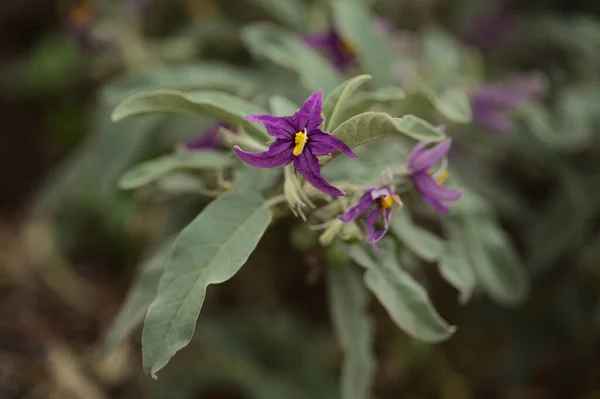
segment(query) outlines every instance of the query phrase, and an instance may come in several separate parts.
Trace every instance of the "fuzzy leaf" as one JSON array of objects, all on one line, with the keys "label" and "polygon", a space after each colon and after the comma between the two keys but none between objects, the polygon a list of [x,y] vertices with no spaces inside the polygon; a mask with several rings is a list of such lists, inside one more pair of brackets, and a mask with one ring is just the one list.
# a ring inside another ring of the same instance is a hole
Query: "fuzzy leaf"
[{"label": "fuzzy leaf", "polygon": [[395,254],[395,250],[392,240],[384,239],[378,245],[382,250],[381,254],[364,254],[356,257],[356,252],[365,250],[356,246],[350,253],[352,259],[367,269],[364,280],[367,286],[375,295],[398,327],[413,337],[426,342],[440,342],[449,338],[455,332],[456,328],[446,323],[437,312],[433,306],[424,288],[407,272],[398,265]]},{"label": "fuzzy leaf", "polygon": [[214,151],[195,151],[169,154],[138,164],[124,174],[119,181],[119,188],[126,190],[135,189],[153,182],[166,175],[174,171],[185,169],[215,169],[227,167],[233,164],[233,159],[225,154],[218,153]]},{"label": "fuzzy leaf", "polygon": [[372,351],[374,336],[374,330],[372,321],[367,312],[368,302],[368,293],[359,272],[353,264],[327,267],[329,303],[336,334],[345,354],[344,363],[342,368],[341,385],[341,399],[368,399],[374,376],[375,361]]},{"label": "fuzzy leaf", "polygon": [[294,114],[300,107],[292,101],[285,97],[278,95],[274,95],[269,100],[269,104],[273,115],[278,116],[288,116]]},{"label": "fuzzy leaf", "polygon": [[144,371],[155,378],[155,374],[165,366],[173,355],[188,344],[192,337],[208,285],[225,282],[235,275],[255,248],[271,220],[271,213],[264,205],[264,198],[252,191],[239,191],[225,194],[212,202],[181,232],[175,241],[171,258],[160,281],[157,296],[150,306],[145,321],[142,336],[142,348]]},{"label": "fuzzy leaf", "polygon": [[342,119],[344,108],[347,106],[346,101],[362,84],[371,79],[371,75],[360,75],[346,81],[340,85],[329,95],[325,99],[323,107],[323,113],[325,121],[324,130],[327,131],[333,130],[339,126],[345,119]]},{"label": "fuzzy leaf", "polygon": [[403,244],[419,257],[429,262],[436,262],[441,256],[444,244],[442,240],[432,233],[414,224],[414,223],[408,210],[404,209],[394,214],[390,224],[390,228],[393,234],[401,240]]},{"label": "fuzzy leaf", "polygon": [[447,89],[439,93],[436,93],[426,87],[422,89],[423,94],[427,97],[437,111],[451,121],[456,123],[467,124],[472,121],[472,112],[469,100],[467,96],[463,90],[458,88],[453,88]]},{"label": "fuzzy leaf", "polygon": [[264,109],[235,96],[223,92],[211,91],[200,91],[187,93],[174,90],[158,90],[139,93],[128,98],[118,105],[112,114],[111,118],[115,122],[134,116],[156,113],[200,114],[233,126],[242,126],[247,132],[252,133],[257,137],[264,139],[269,137],[262,125],[251,123],[244,119],[247,115],[267,113]]},{"label": "fuzzy leaf", "polygon": [[325,95],[331,93],[341,82],[337,74],[326,59],[306,45],[301,37],[294,33],[269,23],[256,23],[244,28],[242,32],[242,39],[253,53],[266,57],[277,64],[298,73],[305,87],[311,91],[322,90]]},{"label": "fuzzy leaf", "polygon": [[449,241],[447,241],[443,249],[442,256],[438,266],[440,273],[445,280],[459,291],[459,302],[463,304],[467,303],[471,297],[476,285],[475,273],[471,266],[468,255],[466,245],[466,237],[463,237],[459,223],[452,219],[447,219],[444,224],[449,236]]},{"label": "fuzzy leaf", "polygon": [[308,11],[305,2],[301,0],[250,0],[254,3],[260,6],[282,22],[300,31],[306,28],[308,17]]}]

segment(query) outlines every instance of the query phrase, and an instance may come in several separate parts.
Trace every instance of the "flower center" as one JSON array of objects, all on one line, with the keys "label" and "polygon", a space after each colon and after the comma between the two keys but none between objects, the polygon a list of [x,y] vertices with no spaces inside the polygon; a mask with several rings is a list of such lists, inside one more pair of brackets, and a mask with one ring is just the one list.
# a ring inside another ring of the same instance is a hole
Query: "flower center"
[{"label": "flower center", "polygon": [[347,41],[339,37],[338,41],[338,45],[340,50],[348,57],[354,57],[355,55],[355,51],[354,46]]},{"label": "flower center", "polygon": [[380,202],[382,207],[386,209],[391,208],[393,204],[394,200],[394,198],[390,195],[380,198]]},{"label": "flower center", "polygon": [[308,140],[308,136],[305,128],[303,132],[298,132],[296,133],[294,143],[295,141],[295,146],[293,150],[293,156],[297,156],[301,154]]},{"label": "flower center", "polygon": [[92,19],[95,12],[93,4],[89,2],[84,2],[71,8],[69,12],[69,20],[73,23],[80,27],[84,26],[89,23]]},{"label": "flower center", "polygon": [[433,172],[431,168],[428,172],[429,175],[433,177],[438,184],[443,184],[446,180],[449,174],[448,172],[447,165],[447,161],[444,157],[443,163],[442,164],[438,170],[434,172]]}]

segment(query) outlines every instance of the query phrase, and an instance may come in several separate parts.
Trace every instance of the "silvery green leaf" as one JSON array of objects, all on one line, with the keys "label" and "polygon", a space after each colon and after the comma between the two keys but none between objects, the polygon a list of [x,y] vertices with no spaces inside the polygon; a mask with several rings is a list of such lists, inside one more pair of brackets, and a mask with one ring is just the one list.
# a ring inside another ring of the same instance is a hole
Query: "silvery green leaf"
[{"label": "silvery green leaf", "polygon": [[106,353],[110,352],[125,340],[142,322],[149,306],[156,294],[160,278],[169,259],[173,243],[173,240],[167,240],[154,254],[141,265],[138,275],[133,283],[119,312],[109,328],[104,341],[104,349]]},{"label": "silvery green leaf", "polygon": [[282,175],[282,168],[263,169],[254,167],[248,164],[240,162],[240,166],[235,169],[235,186],[237,190],[247,191],[248,190],[253,190],[265,195],[275,184]]},{"label": "silvery green leaf", "polygon": [[251,191],[234,191],[219,197],[210,204],[179,234],[174,244],[171,258],[160,281],[156,298],[149,307],[142,335],[142,348],[144,371],[155,378],[157,372],[163,368],[174,354],[188,344],[192,337],[208,285],[221,283],[230,279],[244,264],[266,230],[271,220],[271,212],[264,204],[263,196]]},{"label": "silvery green leaf", "polygon": [[406,115],[400,118],[394,118],[385,113],[375,112],[366,112],[355,116],[343,123],[331,133],[346,143],[350,148],[354,148],[387,135],[403,135],[419,141],[439,142],[445,139],[445,134],[429,123],[413,115]]},{"label": "silvery green leaf", "polygon": [[186,172],[174,172],[156,180],[155,184],[157,189],[161,192],[170,195],[179,195],[192,194],[199,195],[206,193],[202,180],[197,176],[192,173]]},{"label": "silvery green leaf", "polygon": [[308,20],[308,12],[306,4],[301,0],[250,0],[260,6],[284,23],[291,27],[292,27],[299,31],[305,31]]},{"label": "silvery green leaf", "polygon": [[362,84],[371,79],[371,75],[359,75],[344,82],[340,85],[329,95],[325,98],[323,106],[323,115],[325,120],[324,125],[324,130],[329,131],[333,130],[339,126],[345,119],[342,119],[344,109],[347,107],[347,100]]},{"label": "silvery green leaf", "polygon": [[469,100],[465,92],[459,88],[449,88],[437,93],[430,89],[423,86],[422,90],[423,94],[427,97],[437,111],[451,121],[456,123],[467,124],[472,121],[472,112]]},{"label": "silvery green leaf", "polygon": [[268,23],[256,23],[244,28],[242,32],[242,39],[253,53],[266,57],[273,62],[298,73],[305,87],[312,91],[322,90],[325,96],[333,91],[341,82],[337,74],[326,59],[306,45],[301,37],[292,32]]},{"label": "silvery green leaf", "polygon": [[269,138],[263,126],[245,120],[246,115],[263,114],[267,112],[260,107],[243,99],[223,92],[213,91],[200,91],[187,93],[174,90],[158,90],[139,93],[128,98],[118,105],[111,115],[112,120],[116,122],[130,117],[147,114],[162,113],[200,114],[228,124],[235,127],[242,126],[247,132],[252,133],[256,136],[265,139]]},{"label": "silvery green leaf", "polygon": [[327,276],[329,300],[329,305],[337,337],[345,355],[342,371],[341,382],[341,399],[365,399],[369,397],[374,378],[375,359],[372,353],[374,340],[374,330],[372,321],[367,312],[369,299],[367,290],[362,280],[360,271],[352,265],[327,266]]},{"label": "silvery green leaf", "polygon": [[269,102],[270,108],[273,115],[278,116],[286,116],[293,115],[300,107],[292,101],[285,97],[278,95],[270,97]]},{"label": "silvery green leaf", "polygon": [[347,41],[354,50],[359,61],[363,69],[372,76],[375,84],[379,87],[389,86],[396,83],[392,72],[393,60],[386,38],[378,31],[375,23],[375,19],[365,2],[353,0],[331,0],[331,5],[333,12],[334,23],[336,27],[340,32],[343,40]]},{"label": "silvery green leaf", "polygon": [[390,223],[390,229],[393,234],[401,240],[404,245],[422,259],[431,262],[437,262],[442,254],[444,243],[439,237],[419,226],[415,225],[408,210],[402,208],[399,212],[395,212]]},{"label": "silvery green leaf", "polygon": [[121,76],[109,82],[102,90],[100,94],[101,101],[111,105],[120,103],[127,98],[140,92],[163,89],[187,91],[210,90],[221,90],[242,95],[247,95],[253,90],[254,84],[249,73],[224,63],[203,63],[191,65],[172,65],[145,69],[141,71]]},{"label": "silvery green leaf", "polygon": [[459,302],[463,304],[467,303],[471,297],[476,285],[475,273],[471,266],[468,255],[466,245],[466,238],[462,234],[459,222],[449,218],[444,224],[449,237],[442,250],[442,255],[438,266],[440,273],[445,280],[459,291]]},{"label": "silvery green leaf", "polygon": [[357,246],[349,254],[353,259],[367,269],[364,278],[367,286],[374,294],[398,327],[413,337],[428,342],[440,342],[452,336],[456,329],[444,321],[434,308],[425,290],[410,274],[400,267],[398,263],[393,242],[387,238],[377,244],[382,250],[381,254],[363,254],[357,257],[356,252],[365,250]]},{"label": "silvery green leaf", "polygon": [[135,189],[155,181],[174,171],[185,169],[196,169],[200,170],[224,168],[233,164],[233,159],[227,155],[213,151],[195,151],[193,152],[183,152],[166,155],[150,160],[141,163],[135,166],[124,174],[119,181],[119,188],[126,190]]}]

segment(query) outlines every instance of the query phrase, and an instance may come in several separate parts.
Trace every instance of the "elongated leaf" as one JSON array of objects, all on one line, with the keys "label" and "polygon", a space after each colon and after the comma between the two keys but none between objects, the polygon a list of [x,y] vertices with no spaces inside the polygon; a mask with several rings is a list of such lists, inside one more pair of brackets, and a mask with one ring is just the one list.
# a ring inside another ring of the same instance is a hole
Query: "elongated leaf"
[{"label": "elongated leaf", "polygon": [[401,118],[392,118],[388,114],[376,112],[365,112],[354,117],[346,121],[333,131],[332,134],[345,142],[349,147],[353,148],[384,136],[396,134],[404,135],[416,140],[423,141],[439,142],[445,138],[445,134],[437,129],[432,125],[421,119],[412,115],[406,115]]},{"label": "elongated leaf", "polygon": [[444,244],[442,240],[432,233],[414,224],[408,210],[404,209],[399,212],[395,212],[391,221],[390,226],[392,233],[402,241],[404,245],[421,258],[429,262],[434,262],[440,259]]},{"label": "elongated leaf", "polygon": [[222,168],[233,164],[233,159],[226,155],[212,151],[197,151],[195,152],[186,152],[170,154],[140,163],[125,173],[119,181],[119,187],[126,190],[135,189],[155,181],[164,176],[174,171],[184,169],[213,169]]},{"label": "elongated leaf", "polygon": [[460,226],[457,221],[449,219],[444,224],[449,236],[449,241],[447,241],[443,249],[441,259],[438,266],[440,273],[445,280],[459,291],[459,302],[463,304],[467,303],[471,297],[476,284],[475,272],[471,267],[465,243],[466,238],[462,235]]},{"label": "elongated leaf", "polygon": [[296,30],[303,31],[306,27],[308,16],[308,11],[305,2],[301,0],[250,0],[254,3],[260,6],[284,23],[291,27],[295,28]]},{"label": "elongated leaf", "polygon": [[355,98],[346,104],[340,115],[339,119],[345,121],[361,113],[369,111],[374,107],[378,105],[391,108],[400,105],[399,103],[405,100],[407,95],[405,91],[399,87],[394,86],[380,88],[374,91],[364,91],[359,93],[354,96]]},{"label": "elongated leaf", "polygon": [[155,254],[142,264],[140,272],[128,293],[123,305],[108,331],[104,343],[104,349],[107,353],[111,351],[124,341],[142,322],[149,306],[156,294],[160,278],[171,255],[173,240],[169,240],[163,244]]},{"label": "elongated leaf", "polygon": [[278,95],[274,95],[269,100],[269,104],[273,115],[280,116],[287,116],[291,115],[296,112],[300,107],[292,101],[285,97]]},{"label": "elongated leaf", "polygon": [[101,100],[106,104],[115,105],[123,101],[127,98],[140,92],[163,89],[190,91],[205,90],[224,90],[231,93],[238,93],[245,96],[252,91],[254,87],[250,74],[225,63],[201,63],[203,64],[169,66],[147,69],[139,72],[121,76],[108,83],[103,89],[100,95]]},{"label": "elongated leaf", "polygon": [[472,122],[472,112],[468,98],[465,92],[459,88],[452,88],[444,90],[438,94],[427,88],[423,88],[423,93],[431,102],[435,109],[452,122],[466,124]]},{"label": "elongated leaf", "polygon": [[374,18],[367,5],[364,1],[348,0],[331,0],[335,26],[339,29],[344,40],[347,40],[356,53],[359,61],[364,70],[368,73],[373,76],[374,83],[379,87],[393,85],[395,81],[392,71],[393,59],[385,37],[377,30]]},{"label": "elongated leaf", "polygon": [[344,108],[345,108],[347,99],[351,96],[353,92],[357,90],[362,84],[371,79],[371,75],[360,75],[346,81],[340,85],[329,95],[325,99],[323,107],[323,113],[325,121],[324,128],[325,131],[335,130],[343,121],[342,117]]},{"label": "elongated leaf", "polygon": [[208,285],[221,283],[231,278],[247,260],[270,223],[271,213],[264,205],[264,198],[252,191],[238,191],[226,194],[218,198],[206,207],[179,235],[175,241],[172,256],[160,281],[157,296],[148,309],[142,336],[142,348],[144,371],[155,378],[155,374],[166,365],[171,357],[179,350],[187,345],[192,337]]},{"label": "elongated leaf", "polygon": [[272,188],[283,173],[283,169],[281,168],[263,169],[254,167],[243,162],[235,171],[235,187],[239,190],[251,190],[256,191],[262,194],[265,194]]},{"label": "elongated leaf", "polygon": [[258,23],[243,28],[242,38],[253,53],[266,57],[273,62],[298,73],[305,87],[312,91],[322,90],[325,96],[330,93],[342,82],[327,60],[304,43],[302,38],[292,32],[280,28],[272,24],[264,23]]},{"label": "elongated leaf", "polygon": [[136,94],[123,101],[113,112],[111,118],[116,122],[134,116],[155,113],[201,114],[233,126],[242,126],[246,131],[264,139],[269,137],[261,125],[248,122],[244,118],[249,115],[267,113],[264,109],[233,95],[215,91],[201,91],[188,93],[172,90],[157,90]]},{"label": "elongated leaf", "polygon": [[447,324],[440,316],[433,306],[424,288],[408,273],[399,266],[395,254],[395,250],[392,240],[384,239],[379,243],[382,253],[371,256],[367,254],[356,256],[356,252],[364,249],[357,247],[350,252],[352,259],[367,269],[365,276],[365,282],[367,286],[375,295],[399,328],[415,338],[428,342],[439,342],[447,339],[455,332],[456,328]]},{"label": "elongated leaf", "polygon": [[337,337],[345,353],[341,379],[341,399],[365,399],[369,397],[371,387],[373,383],[375,362],[372,352],[374,338],[373,323],[367,313],[368,301],[368,294],[360,273],[353,265],[343,265],[339,266],[329,266],[327,270],[328,282],[329,304]]}]

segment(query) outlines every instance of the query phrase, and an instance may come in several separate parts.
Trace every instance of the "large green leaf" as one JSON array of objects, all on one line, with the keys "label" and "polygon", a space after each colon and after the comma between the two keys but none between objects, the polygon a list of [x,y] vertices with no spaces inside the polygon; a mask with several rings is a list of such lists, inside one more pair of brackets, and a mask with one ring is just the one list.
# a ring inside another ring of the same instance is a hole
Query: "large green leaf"
[{"label": "large green leaf", "polygon": [[299,31],[305,31],[308,20],[308,11],[305,2],[301,0],[250,0],[260,6],[284,23],[294,28]]},{"label": "large green leaf", "polygon": [[372,351],[374,336],[373,324],[367,312],[368,302],[368,293],[362,280],[360,272],[352,265],[342,265],[327,267],[329,305],[337,337],[345,353],[341,379],[341,399],[364,399],[370,397],[370,389],[373,384],[375,361]]},{"label": "large green leaf", "polygon": [[113,112],[111,118],[116,122],[134,116],[155,113],[201,114],[233,126],[242,126],[246,131],[264,139],[269,138],[262,125],[247,122],[244,118],[249,115],[267,113],[264,109],[240,98],[223,92],[211,91],[202,91],[187,93],[174,90],[157,90],[148,92],[139,93],[124,100]]},{"label": "large green leaf", "polygon": [[343,115],[344,108],[347,106],[346,101],[362,84],[371,79],[371,75],[360,75],[346,81],[340,85],[329,95],[325,99],[323,106],[323,115],[325,120],[324,125],[324,130],[329,131],[333,130],[339,126],[345,119],[341,119]]},{"label": "large green leaf", "polygon": [[160,278],[171,255],[173,240],[169,240],[161,246],[156,253],[143,263],[140,267],[141,269],[132,286],[129,291],[124,303],[108,331],[104,341],[104,349],[107,353],[111,351],[124,341],[142,322],[149,306],[156,294]]},{"label": "large green leaf", "polygon": [[389,135],[397,134],[404,135],[416,140],[423,141],[438,142],[445,139],[445,134],[427,122],[413,115],[406,115],[401,118],[393,118],[386,113],[374,112],[366,112],[355,116],[343,123],[332,132],[332,134],[342,140],[351,148],[359,146],[373,140]]},{"label": "large green leaf", "polygon": [[118,77],[107,84],[100,93],[100,98],[104,103],[112,105],[117,104],[129,97],[140,92],[163,89],[188,91],[209,90],[224,90],[231,93],[238,93],[245,96],[253,90],[254,84],[249,73],[223,63],[203,63],[191,65],[172,65],[161,67],[155,67]]},{"label": "large green leaf", "polygon": [[243,28],[242,38],[253,53],[266,57],[273,62],[298,73],[305,87],[312,91],[322,90],[325,95],[329,94],[342,82],[328,61],[322,56],[307,46],[297,34],[267,23],[257,23]]},{"label": "large green leaf", "polygon": [[274,96],[270,97],[269,102],[270,108],[273,115],[278,116],[286,116],[293,115],[300,107],[292,101],[285,97],[278,95]]},{"label": "large green leaf", "polygon": [[221,283],[231,278],[247,260],[270,223],[271,217],[270,210],[265,206],[263,197],[252,191],[234,191],[218,198],[206,207],[179,235],[174,244],[172,256],[160,281],[157,296],[150,306],[145,321],[142,337],[142,348],[144,371],[154,377],[157,372],[165,366],[173,355],[188,344],[193,335],[196,321],[199,315],[208,285]]},{"label": "large green leaf", "polygon": [[394,213],[390,225],[391,232],[402,241],[404,245],[421,258],[429,262],[433,262],[438,261],[442,253],[444,244],[442,240],[432,233],[414,224],[408,210],[404,209]]},{"label": "large green leaf", "polygon": [[397,326],[413,337],[428,342],[438,342],[448,339],[454,332],[456,328],[447,324],[435,310],[424,288],[407,272],[398,264],[393,241],[385,239],[378,244],[383,252],[374,255],[362,254],[357,257],[356,253],[365,250],[358,246],[354,246],[350,252],[352,259],[367,269],[365,276],[365,282],[368,288],[373,292]]},{"label": "large green leaf", "polygon": [[467,124],[472,121],[472,112],[469,100],[465,92],[459,88],[449,88],[437,93],[426,87],[422,87],[421,91],[429,100],[438,112],[451,121],[456,123]]},{"label": "large green leaf", "polygon": [[441,259],[438,265],[440,273],[445,280],[459,291],[459,302],[463,304],[467,303],[471,297],[476,285],[475,273],[471,266],[466,247],[466,237],[463,236],[459,223],[449,217],[444,224],[448,234],[449,238],[442,250],[442,254]]},{"label": "large green leaf", "polygon": [[226,167],[232,165],[234,160],[227,155],[213,151],[197,151],[193,152],[183,152],[166,155],[140,163],[132,168],[123,175],[119,181],[119,188],[126,190],[135,189],[147,184],[151,183],[172,172],[183,169],[217,169]]},{"label": "large green leaf", "polygon": [[391,52],[389,50],[387,40],[377,29],[374,18],[367,5],[366,2],[358,0],[331,0],[334,22],[335,26],[340,30],[342,38],[347,41],[356,53],[359,61],[364,70],[368,73],[373,76],[374,83],[379,87],[389,86],[395,84],[395,79],[392,72],[393,60]]}]

